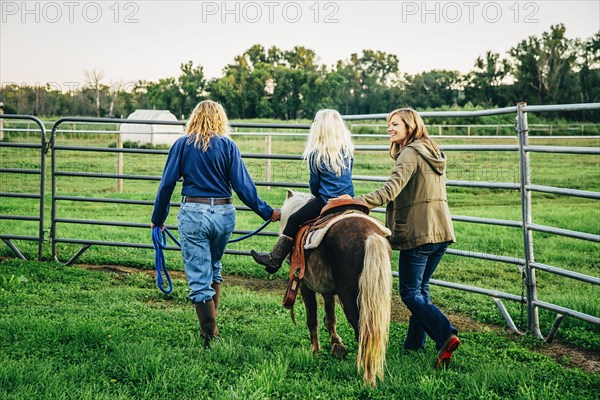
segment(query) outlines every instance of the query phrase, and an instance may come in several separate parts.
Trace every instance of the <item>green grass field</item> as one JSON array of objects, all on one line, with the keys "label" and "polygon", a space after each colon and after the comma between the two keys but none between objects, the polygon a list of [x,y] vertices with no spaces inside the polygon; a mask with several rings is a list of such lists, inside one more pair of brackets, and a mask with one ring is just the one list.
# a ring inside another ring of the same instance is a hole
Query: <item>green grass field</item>
[{"label": "green grass field", "polygon": [[[228,290],[220,318],[231,333],[213,353],[199,353],[193,315],[187,303],[185,282],[177,281],[173,295],[165,298],[145,275],[123,278],[95,274],[49,264],[6,261],[0,267],[2,304],[7,304],[1,327],[12,327],[2,365],[8,366],[0,381],[13,398],[59,398],[67,396],[58,388],[83,383],[75,398],[157,398],[172,390],[181,398],[190,398],[201,389],[212,395],[206,398],[311,398],[327,384],[323,398],[586,398],[593,398],[590,386],[598,387],[598,376],[563,367],[530,350],[540,342],[497,333],[467,332],[463,358],[455,369],[440,374],[429,370],[433,349],[421,358],[400,355],[401,338],[406,326],[403,322],[393,325],[386,381],[375,393],[362,386],[350,359],[342,365],[326,356],[310,357],[306,330],[302,322],[294,329],[279,303],[279,295],[264,297],[240,288]],[[531,154],[533,184],[600,192],[600,161],[596,155]],[[522,275],[514,265],[447,255],[433,278],[521,295]],[[600,209],[596,200],[535,193],[532,198],[534,223],[600,235]],[[448,180],[519,182],[518,156],[512,152],[448,151]],[[598,277],[600,273],[600,244],[534,232],[535,261]],[[508,190],[448,187],[451,214],[521,221],[520,193]],[[457,240],[454,249],[523,258],[523,242],[521,229],[455,222]],[[153,201],[159,181],[124,180],[122,193],[117,193],[115,179],[66,176],[57,178],[57,195]],[[595,316],[600,315],[600,292],[597,287],[537,270],[538,299]],[[59,201],[56,217],[148,224],[153,206]],[[433,286],[433,300],[451,314],[456,313],[500,327],[506,325],[491,298]],[[150,229],[61,223],[57,227],[57,238],[64,238],[150,244]],[[122,247],[93,246],[80,257],[78,263],[153,268],[154,250]],[[57,171],[115,174],[116,154],[76,151],[57,152]],[[556,341],[600,353],[600,327],[567,316],[561,326]],[[355,159],[354,175],[387,176],[394,164],[384,151],[357,151]],[[124,154],[124,173],[160,177],[167,155]],[[246,256],[226,255],[223,262],[227,274],[275,280],[285,286],[286,271],[269,277]],[[270,180],[306,184],[308,177],[306,165],[296,161],[272,160]],[[39,168],[34,149],[0,148],[0,168]],[[39,190],[38,176],[1,173],[0,192],[34,193]],[[115,144],[115,135],[62,135],[57,136],[57,144],[107,147]],[[36,215],[39,206],[35,200],[2,198],[0,215]],[[272,154],[301,154],[304,137],[273,137]],[[22,220],[0,223],[0,234],[37,235],[36,223]],[[530,139],[531,144],[600,147],[600,139]],[[239,136],[234,138],[244,154],[265,152],[265,137]],[[438,144],[516,144],[516,137],[485,140],[474,137],[468,140],[440,138]],[[256,237],[228,246],[228,250],[270,249],[273,238]],[[259,187],[259,194],[273,206],[280,206],[286,196],[284,187]],[[236,229],[255,229],[263,222],[251,212],[238,212]],[[255,181],[265,181],[265,161],[247,158],[246,163]],[[64,263],[79,249],[80,245],[57,243],[57,256]],[[504,302],[520,329],[527,328],[520,304]],[[37,244],[19,240],[15,244],[30,259],[36,258]],[[166,252],[169,270],[183,270],[179,252]],[[540,309],[541,332],[546,333],[557,315]],[[270,317],[244,331],[255,309],[263,310]],[[48,165],[45,230],[50,228],[50,169]],[[355,182],[355,192],[360,195],[380,186],[376,183]],[[355,144],[387,145],[387,138],[356,138]],[[63,320],[75,342],[70,351],[59,327]],[[38,352],[44,362],[38,377],[29,382]],[[93,353],[82,352],[99,363],[87,361],[79,354],[89,338]],[[31,136],[16,134],[9,139],[15,142],[36,142]],[[340,318],[348,345],[355,346],[344,320]],[[131,343],[108,341],[104,334],[130,339]],[[146,316],[142,321],[119,318],[127,313]],[[161,344],[158,338],[175,335],[175,344]],[[1,246],[0,257],[14,257],[8,246]],[[166,225],[176,226],[176,209],[172,210]],[[44,259],[51,260],[51,245],[45,242]],[[55,377],[61,359],[70,367]],[[292,328],[292,345],[285,344],[285,334]],[[188,366],[199,358],[208,358],[205,364]],[[56,297],[44,300],[57,287]],[[179,200],[179,184],[172,201]],[[32,313],[39,313],[41,320],[31,319]]]},{"label": "green grass field", "polygon": [[[9,399],[291,399],[595,399],[600,385],[600,375],[573,368],[568,357],[558,361],[539,353],[539,342],[498,331],[475,329],[461,332],[462,345],[448,370],[435,370],[431,367],[436,351],[429,342],[424,353],[406,355],[402,350],[402,339],[406,332],[406,323],[392,322],[385,377],[375,389],[364,384],[355,367],[356,345],[350,328],[344,318],[339,319],[338,330],[350,351],[346,360],[336,360],[325,350],[316,356],[311,355],[303,307],[296,306],[297,327],[292,324],[288,312],[280,306],[280,293],[258,292],[239,286],[224,286],[219,316],[219,327],[222,339],[208,351],[202,348],[196,317],[186,298],[186,282],[176,278],[172,295],[164,296],[157,290],[151,277],[144,273],[124,275],[67,267],[54,263],[0,261],[0,303],[5,311],[0,314],[0,398]],[[326,332],[321,330],[321,343],[327,344]]]}]

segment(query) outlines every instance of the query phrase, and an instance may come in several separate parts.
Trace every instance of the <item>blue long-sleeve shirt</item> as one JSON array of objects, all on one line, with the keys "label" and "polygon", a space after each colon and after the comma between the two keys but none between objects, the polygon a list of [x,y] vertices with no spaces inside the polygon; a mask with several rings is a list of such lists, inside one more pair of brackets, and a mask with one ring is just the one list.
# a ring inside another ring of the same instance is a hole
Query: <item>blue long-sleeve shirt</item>
[{"label": "blue long-sleeve shirt", "polygon": [[169,212],[170,200],[178,179],[183,177],[182,196],[193,196],[211,198],[231,198],[233,189],[242,202],[265,220],[269,219],[274,209],[259,197],[254,183],[242,159],[237,145],[229,137],[216,135],[211,140],[208,149],[204,152],[191,141],[189,136],[185,136],[177,140],[170,149],[155,201],[152,222],[158,226],[163,225]]},{"label": "blue long-sleeve shirt", "polygon": [[309,179],[309,187],[312,194],[316,197],[321,197],[326,204],[329,199],[346,194],[354,197],[354,189],[352,181],[353,158],[346,159],[346,166],[342,171],[340,177],[330,170],[322,163],[315,168],[313,160],[314,155],[311,155],[308,160],[310,176]]}]

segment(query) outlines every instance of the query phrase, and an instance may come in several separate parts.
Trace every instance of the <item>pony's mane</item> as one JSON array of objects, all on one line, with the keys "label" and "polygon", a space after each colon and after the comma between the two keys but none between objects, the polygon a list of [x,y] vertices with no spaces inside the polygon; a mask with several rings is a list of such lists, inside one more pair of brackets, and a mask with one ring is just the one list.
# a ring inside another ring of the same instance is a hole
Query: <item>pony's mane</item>
[{"label": "pony's mane", "polygon": [[299,192],[295,192],[291,190],[288,190],[288,196],[284,202],[281,209],[280,226],[280,233],[286,225],[289,218],[292,214],[298,210],[311,199],[315,196],[308,193]]}]

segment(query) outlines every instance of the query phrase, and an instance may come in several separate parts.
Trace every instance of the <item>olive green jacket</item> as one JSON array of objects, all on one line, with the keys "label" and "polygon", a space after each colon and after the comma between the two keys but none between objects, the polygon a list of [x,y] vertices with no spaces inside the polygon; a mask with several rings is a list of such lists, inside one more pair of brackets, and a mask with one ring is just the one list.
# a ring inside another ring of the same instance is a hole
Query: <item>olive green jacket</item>
[{"label": "olive green jacket", "polygon": [[417,140],[401,149],[398,154],[393,172],[384,186],[368,194],[356,197],[372,208],[387,204],[386,213],[386,225],[392,232],[390,242],[393,249],[406,250],[430,243],[452,242],[456,241],[447,201],[445,181],[446,156],[442,153],[438,155],[427,141]]}]

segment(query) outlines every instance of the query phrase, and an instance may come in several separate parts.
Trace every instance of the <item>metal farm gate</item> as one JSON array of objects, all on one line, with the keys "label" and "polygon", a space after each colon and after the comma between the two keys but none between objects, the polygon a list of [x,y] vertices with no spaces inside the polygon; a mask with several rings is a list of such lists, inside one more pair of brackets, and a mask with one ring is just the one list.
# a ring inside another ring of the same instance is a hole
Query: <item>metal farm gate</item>
[{"label": "metal farm gate", "polygon": [[[531,182],[530,153],[541,153],[600,155],[600,147],[530,146],[527,113],[600,109],[600,103],[547,106],[528,106],[523,102],[514,107],[478,111],[420,112],[421,116],[431,118],[456,117],[475,117],[505,114],[514,114],[519,143],[514,145],[453,145],[441,146],[444,151],[489,151],[516,152],[519,156],[519,183],[448,180],[447,186],[484,188],[519,191],[521,198],[521,221],[452,215],[453,221],[499,226],[519,229],[522,233],[524,253],[522,258],[510,257],[451,248],[448,254],[503,263],[517,266],[524,276],[524,291],[522,296],[448,281],[432,280],[432,284],[492,297],[511,331],[519,332],[502,301],[508,300],[524,304],[527,310],[527,332],[543,340],[539,323],[538,308],[556,312],[556,319],[545,339],[549,342],[553,340],[564,317],[569,316],[600,326],[600,318],[540,300],[537,296],[536,269],[591,284],[594,291],[600,284],[600,278],[536,262],[532,232],[540,232],[600,243],[600,235],[535,224],[532,217],[531,193],[538,192],[600,200],[600,193],[587,191],[537,185]],[[57,253],[57,243],[67,243],[81,246],[77,252],[69,257],[66,264],[74,263],[80,255],[92,246],[105,246],[153,249],[152,245],[144,242],[130,243],[107,238],[99,240],[61,235],[60,227],[68,225],[82,225],[91,227],[112,226],[148,233],[148,221],[127,221],[124,216],[111,221],[82,217],[77,208],[87,203],[102,203],[110,207],[145,207],[151,211],[154,196],[144,199],[120,195],[119,186],[124,181],[160,181],[160,176],[143,175],[144,165],[129,173],[122,173],[122,155],[166,155],[169,151],[150,148],[124,148],[120,142],[113,146],[83,146],[77,143],[57,143],[57,134],[73,132],[82,135],[113,135],[119,131],[106,128],[120,124],[183,125],[185,122],[66,117],[54,122],[48,144],[52,156],[51,175],[52,181],[50,235],[52,259],[67,259]],[[31,148],[39,151],[40,169],[0,168],[1,173],[39,174],[39,194],[7,192],[0,188],[0,197],[36,198],[40,202],[39,215],[32,216],[12,215],[0,215],[1,220],[13,219],[39,221],[38,236],[13,236],[1,233],[1,238],[18,257],[25,258],[10,240],[36,240],[39,244],[38,258],[42,259],[42,244],[44,240],[44,174],[46,146],[44,126],[36,117],[0,115],[1,118],[34,120],[40,127],[41,144],[23,144],[0,142],[0,149],[15,147]],[[267,130],[266,136],[267,150],[263,153],[242,153],[243,159],[266,159],[266,172],[271,160],[287,160],[296,162],[302,158],[298,155],[279,155],[270,153],[270,139],[278,135],[290,136],[295,134],[276,132],[282,130],[306,131],[311,125],[231,123],[233,128],[258,128]],[[77,196],[61,194],[60,179],[105,180],[117,183],[117,191],[106,191],[107,195],[102,197],[90,197],[83,188]],[[111,166],[111,170],[69,166],[69,154],[89,154],[90,166],[94,166],[93,154],[114,154],[116,167]],[[256,182],[256,186],[308,188],[307,184],[271,181],[268,175],[264,182]],[[386,114],[344,116],[347,121],[382,119]],[[356,151],[388,151],[388,146],[356,145]],[[388,177],[362,176],[354,175],[354,181],[385,182]],[[68,125],[85,124],[86,128],[71,131],[60,128]],[[249,250],[227,250],[228,254],[249,255]],[[264,236],[276,236],[277,232],[260,232]],[[238,211],[250,211],[246,206],[235,206]],[[69,217],[60,216],[63,208],[69,212]],[[250,231],[234,230],[235,234],[244,234]],[[171,207],[178,207],[180,202],[172,202]],[[91,129],[90,126],[98,126],[104,129]],[[373,211],[385,212],[382,208]],[[178,229],[175,225],[168,229]]]},{"label": "metal farm gate", "polygon": [[[33,241],[38,243],[38,260],[42,259],[44,235],[44,216],[45,172],[46,154],[48,150],[46,146],[46,132],[44,124],[37,117],[26,115],[13,115],[0,113],[0,137],[4,138],[6,132],[13,134],[10,141],[0,141],[0,162],[0,173],[4,176],[0,180],[0,198],[13,199],[22,199],[24,203],[32,204],[30,208],[36,210],[36,214],[29,213],[25,215],[14,214],[9,209],[5,215],[0,210],[0,219],[3,225],[10,227],[6,221],[27,221],[36,224],[27,224],[24,234],[13,234],[10,229],[5,233],[0,233],[0,239],[9,246],[13,253],[23,260],[27,259],[12,241]],[[27,187],[14,188],[8,185],[7,174],[20,176],[24,180],[31,175],[39,177],[31,188]],[[4,128],[4,120],[8,120],[20,122],[31,121],[38,127],[31,130],[27,127]],[[33,165],[23,165],[20,150],[24,152],[32,153],[40,161]],[[32,193],[31,190],[35,187],[37,191]],[[5,200],[2,202],[9,202],[13,200]],[[34,207],[37,201],[39,207]]]}]

